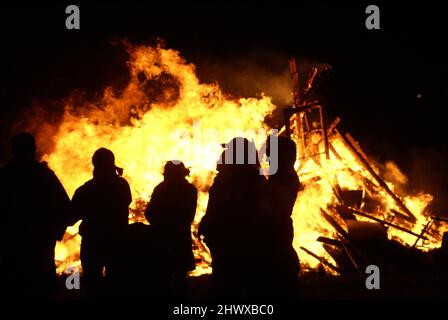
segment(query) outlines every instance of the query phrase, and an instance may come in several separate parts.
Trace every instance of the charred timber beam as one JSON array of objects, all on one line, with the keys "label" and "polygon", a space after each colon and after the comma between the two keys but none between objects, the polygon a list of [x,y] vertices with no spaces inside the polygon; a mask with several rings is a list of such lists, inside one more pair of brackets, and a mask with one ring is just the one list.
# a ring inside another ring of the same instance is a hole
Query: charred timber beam
[{"label": "charred timber beam", "polygon": [[333,211],[339,215],[343,220],[356,220],[356,218],[352,212],[348,210],[344,209],[346,208],[343,203],[342,201],[341,204],[342,205],[331,206],[332,211]]},{"label": "charred timber beam", "polygon": [[300,96],[300,99],[303,101],[310,97],[324,81],[330,73],[333,67],[329,66],[325,66],[320,72],[317,68],[313,68],[313,72],[310,77],[307,86],[303,91]]},{"label": "charred timber beam", "polygon": [[[330,157],[329,150],[329,143],[327,134],[327,130],[322,107],[317,100],[309,102],[308,101],[301,104],[288,107],[283,110],[283,113],[285,125],[285,135],[289,137],[291,136],[291,122],[295,120],[295,124],[300,140],[299,153],[306,155],[308,155],[309,145],[306,141],[306,136],[315,131],[320,132],[324,143],[324,152],[321,153],[319,148],[319,144],[313,146],[313,154],[309,156],[315,161],[318,166],[321,166],[318,156],[321,154],[325,153],[327,161]],[[318,109],[320,128],[318,129],[312,129],[308,121],[307,114],[306,112],[314,109]],[[304,113],[303,117],[299,116],[300,113]]]},{"label": "charred timber beam", "polygon": [[327,131],[327,135],[330,136],[333,132],[333,131],[337,126],[340,122],[341,121],[340,117],[336,117],[332,124],[328,127]]},{"label": "charred timber beam", "polygon": [[309,250],[304,247],[301,247],[299,248],[319,261],[324,265],[337,272],[340,274],[341,274],[341,269],[327,261],[322,257],[321,257]]},{"label": "charred timber beam", "polygon": [[[354,169],[348,168],[348,171],[356,178],[362,180],[363,183],[366,189],[372,194],[377,194],[377,190],[374,188],[378,187],[370,180],[364,176],[359,172],[352,170]],[[407,215],[406,218],[407,220]]]},{"label": "charred timber beam", "polygon": [[321,125],[323,133],[322,133],[324,137],[324,147],[326,156],[326,160],[330,160],[329,143],[329,141],[327,133],[326,119],[324,114],[323,111],[322,106],[319,106],[321,110],[320,115]]},{"label": "charred timber beam", "polygon": [[341,195],[342,191],[342,190],[338,182],[336,180],[333,184],[333,190],[334,194],[338,200],[338,201],[341,205],[343,204],[343,200]]},{"label": "charred timber beam", "polygon": [[325,237],[321,236],[315,241],[321,242],[325,244],[332,245],[337,247],[342,248],[342,245],[341,240],[338,240]]},{"label": "charred timber beam", "polygon": [[314,101],[306,102],[305,102],[299,105],[286,107],[284,110],[285,113],[290,117],[294,114],[304,112],[309,110],[313,108],[314,107],[319,105],[319,101],[317,100],[312,100]]},{"label": "charred timber beam", "polygon": [[318,73],[318,69],[316,67],[312,67],[312,72],[307,81],[307,83],[303,91],[300,96],[302,100],[306,99],[306,98],[311,91],[313,87],[315,78]]},{"label": "charred timber beam", "polygon": [[362,216],[364,217],[380,223],[397,229],[417,237],[418,237],[422,238],[420,239],[429,240],[425,237],[415,233],[412,231],[405,228],[389,222],[383,220],[375,217],[367,213],[363,212],[362,211],[347,207],[346,209],[352,212],[353,214]]},{"label": "charred timber beam", "polygon": [[425,225],[422,231],[418,237],[417,238],[413,246],[413,248],[416,247],[419,241],[427,231],[430,227],[432,224],[434,220],[430,219],[429,219],[428,223]]},{"label": "charred timber beam", "polygon": [[406,220],[408,220],[408,216],[396,210],[392,209],[390,210],[396,217]]},{"label": "charred timber beam", "polygon": [[296,106],[300,104],[300,98],[299,77],[296,65],[296,61],[295,58],[290,58],[292,59],[289,59],[290,72],[292,81],[293,101],[294,105],[296,105]]},{"label": "charred timber beam", "polygon": [[342,159],[342,158],[331,143],[329,142],[328,143],[329,152],[330,151],[333,153],[337,160],[341,161]]},{"label": "charred timber beam", "polygon": [[321,208],[321,213],[323,216],[333,227],[344,239],[348,240],[348,233],[338,224],[334,218],[329,215],[325,210]]},{"label": "charred timber beam", "polygon": [[351,262],[361,276],[363,275],[361,269],[356,260],[353,256],[350,249],[346,243],[344,242],[346,241],[341,241],[343,248],[345,252],[349,258]]},{"label": "charred timber beam", "polygon": [[321,212],[324,217],[337,231],[339,234],[340,239],[341,237],[341,242],[342,248],[350,260],[353,265],[360,274],[362,274],[361,270],[358,264],[354,258],[352,252],[352,251],[356,253],[365,263],[367,261],[366,260],[357,248],[350,241],[348,233],[329,215],[326,211],[321,208]]},{"label": "charred timber beam", "polygon": [[432,216],[431,219],[437,221],[447,222],[448,224],[448,218],[447,218]]}]

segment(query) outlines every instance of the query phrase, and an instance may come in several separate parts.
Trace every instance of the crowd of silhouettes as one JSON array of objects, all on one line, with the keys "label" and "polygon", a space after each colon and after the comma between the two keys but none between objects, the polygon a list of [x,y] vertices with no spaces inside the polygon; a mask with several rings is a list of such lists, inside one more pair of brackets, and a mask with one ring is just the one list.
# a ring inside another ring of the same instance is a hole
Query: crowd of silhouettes
[{"label": "crowd of silhouettes", "polygon": [[[83,275],[82,287],[87,297],[98,298],[109,296],[128,298],[145,297],[157,299],[185,299],[189,297],[188,272],[195,269],[191,228],[195,216],[198,194],[196,187],[187,180],[190,172],[183,163],[177,160],[167,162],[164,167],[163,180],[154,190],[144,214],[150,225],[140,223],[128,224],[129,208],[132,201],[131,188],[122,175],[124,170],[116,166],[114,154],[108,149],[100,148],[93,155],[93,178],[77,189],[71,200],[53,171],[36,159],[36,142],[30,133],[19,133],[12,140],[13,157],[9,163],[0,169],[0,199],[1,209],[0,232],[0,269],[2,298],[54,298],[57,280],[54,256],[56,241],[61,240],[67,227],[82,219],[79,231],[82,238],[80,255]],[[199,225],[198,235],[209,247],[212,258],[212,283],[210,298],[247,299],[295,299],[299,270],[299,259],[293,247],[293,225],[291,217],[300,184],[294,165],[296,158],[296,145],[290,138],[278,137],[277,172],[267,178],[261,174],[255,144],[244,138],[235,138],[226,144],[217,165],[217,174],[210,189],[206,212]],[[273,152],[267,139],[267,155]]]},{"label": "crowd of silhouettes", "polygon": [[[235,138],[226,144],[217,168],[218,172],[209,191],[209,200],[206,212],[199,226],[199,235],[203,236],[212,256],[212,267],[213,297],[220,299],[295,299],[299,272],[299,261],[292,244],[293,238],[292,210],[299,190],[300,183],[294,168],[296,149],[294,142],[288,138],[278,137],[278,172],[266,179],[259,172],[259,163],[250,160],[250,156],[256,153],[255,144],[243,138]],[[243,159],[236,159],[238,144],[244,144]],[[269,143],[266,153],[270,153]],[[234,161],[224,161],[230,158]]]}]

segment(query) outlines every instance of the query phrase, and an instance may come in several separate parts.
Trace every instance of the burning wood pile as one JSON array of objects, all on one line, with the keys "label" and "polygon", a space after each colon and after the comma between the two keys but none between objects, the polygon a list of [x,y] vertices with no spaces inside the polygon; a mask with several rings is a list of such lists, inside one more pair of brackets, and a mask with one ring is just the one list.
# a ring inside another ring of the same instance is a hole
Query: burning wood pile
[{"label": "burning wood pile", "polygon": [[[131,205],[130,222],[144,222],[143,210],[154,188],[162,179],[162,168],[165,161],[179,159],[191,168],[189,180],[198,188],[198,201],[195,223],[192,229],[196,262],[196,269],[192,275],[210,273],[210,258],[207,248],[197,236],[197,227],[206,209],[209,189],[216,174],[216,162],[222,151],[221,144],[237,136],[243,136],[254,141],[258,148],[264,143],[271,130],[264,120],[277,108],[266,95],[256,98],[236,98],[222,92],[218,84],[201,83],[196,74],[195,66],[185,61],[177,51],[157,46],[135,46],[124,44],[130,58],[128,63],[130,75],[128,84],[121,91],[108,87],[93,100],[74,94],[61,102],[64,112],[58,125],[36,121],[39,145],[51,145],[43,158],[56,173],[70,195],[92,175],[91,156],[99,147],[106,147],[114,152],[119,166],[124,168],[124,176],[131,186],[134,201]],[[294,84],[294,104],[285,110],[286,124],[279,133],[289,135],[296,141],[298,148],[297,170],[304,188],[299,193],[292,216],[295,231],[294,246],[299,255],[303,270],[314,270],[321,265],[329,273],[333,274],[362,268],[362,263],[372,262],[355,240],[362,237],[394,240],[402,245],[428,250],[439,246],[444,225],[439,221],[434,221],[426,210],[433,197],[426,194],[411,195],[397,194],[397,182],[383,179],[377,166],[371,162],[351,135],[341,131],[338,118],[327,127],[322,106],[311,97],[323,72],[314,69],[306,85],[299,91],[295,63],[291,62]],[[63,240],[56,246],[56,261],[59,273],[66,272],[69,267],[80,267],[78,225],[68,228]],[[401,176],[397,167],[392,165],[387,167],[392,176]]]},{"label": "burning wood pile", "polygon": [[[347,132],[343,133],[339,127],[340,121],[339,116],[327,128],[324,118],[323,108],[317,100],[309,99],[318,82],[318,69],[314,67],[303,90],[299,90],[299,80],[295,60],[291,59],[290,66],[292,77],[294,102],[292,106],[284,109],[285,125],[282,132],[295,140],[299,149],[297,170],[305,187],[297,203],[302,209],[296,213],[302,216],[307,208],[300,203],[307,198],[303,194],[324,192],[327,197],[322,197],[323,202],[313,209],[318,211],[329,228],[325,230],[323,235],[317,237],[315,241],[322,244],[317,253],[297,241],[295,246],[315,259],[330,273],[344,274],[354,272],[364,273],[365,267],[371,264],[379,264],[388,270],[393,270],[397,265],[407,263],[418,264],[418,250],[426,251],[440,246],[445,219],[434,217],[427,211],[427,206],[432,199],[431,195],[403,196],[396,193],[394,184],[381,178],[378,168],[369,159],[356,140]],[[300,239],[300,224],[296,232]],[[321,75],[327,72],[329,68],[322,70]],[[301,217],[293,220],[300,221]]]}]

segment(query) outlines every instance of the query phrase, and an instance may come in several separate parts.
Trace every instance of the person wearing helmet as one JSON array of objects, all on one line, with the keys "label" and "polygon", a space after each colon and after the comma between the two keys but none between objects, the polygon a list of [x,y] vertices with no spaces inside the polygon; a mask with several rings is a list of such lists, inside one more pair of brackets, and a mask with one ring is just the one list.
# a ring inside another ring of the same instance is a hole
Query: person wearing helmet
[{"label": "person wearing helmet", "polygon": [[192,250],[191,224],[193,223],[197,204],[197,188],[186,180],[190,172],[181,161],[169,161],[165,164],[164,171],[164,179],[154,190],[147,208],[145,212],[145,216],[157,233],[162,241],[166,243],[172,256],[174,297],[179,298],[185,298],[188,290],[187,281],[187,272],[193,270],[195,266],[194,256]]},{"label": "person wearing helmet", "polygon": [[118,251],[126,235],[128,224],[129,205],[132,201],[131,191],[128,182],[121,175],[123,170],[115,165],[115,158],[113,152],[105,148],[100,148],[93,154],[92,161],[94,167],[93,178],[77,189],[72,200],[73,209],[78,219],[82,220],[80,227],[80,233],[82,237],[81,248],[81,261],[86,289],[96,291],[101,285],[104,268],[106,272],[106,279],[113,278],[114,263],[116,263],[114,253]]}]

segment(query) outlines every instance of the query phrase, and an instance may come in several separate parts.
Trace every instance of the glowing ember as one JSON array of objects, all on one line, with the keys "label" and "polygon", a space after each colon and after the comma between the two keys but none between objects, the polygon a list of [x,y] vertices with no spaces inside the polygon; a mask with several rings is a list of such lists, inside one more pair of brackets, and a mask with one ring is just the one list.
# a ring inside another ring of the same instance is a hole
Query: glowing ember
[{"label": "glowing ember", "polygon": [[[131,77],[127,86],[119,95],[110,88],[106,89],[101,99],[94,101],[84,101],[80,104],[73,99],[67,99],[63,119],[54,138],[54,149],[43,157],[60,178],[70,195],[92,175],[91,156],[98,147],[107,147],[115,153],[118,166],[125,168],[124,176],[130,183],[134,199],[131,210],[130,222],[144,221],[142,211],[154,188],[162,179],[162,167],[167,160],[180,159],[191,168],[190,180],[199,190],[198,208],[192,232],[195,240],[195,253],[198,263],[193,275],[198,275],[210,272],[210,257],[206,247],[195,237],[197,225],[206,210],[209,188],[214,179],[216,162],[222,150],[220,144],[236,136],[243,136],[254,139],[258,147],[264,141],[265,131],[259,134],[260,129],[268,130],[263,121],[275,108],[269,97],[237,99],[226,96],[216,84],[202,84],[197,77],[194,65],[186,63],[177,51],[156,47],[126,45],[130,57],[129,66]],[[297,164],[304,189],[300,192],[293,213],[295,232],[294,245],[304,267],[315,268],[319,262],[299,249],[301,245],[334,263],[321,244],[315,240],[320,236],[336,237],[335,229],[321,216],[321,209],[337,203],[334,188],[335,181],[343,188],[354,190],[360,189],[367,193],[363,177],[371,181],[371,175],[350,152],[337,135],[331,135],[330,142],[340,157],[331,152],[329,161],[321,156],[321,167],[312,161]],[[67,229],[65,237],[56,247],[56,260],[59,274],[74,265],[79,266],[79,251],[80,237],[77,233],[77,225]],[[430,195],[423,194],[418,196],[407,196],[402,200],[418,221],[407,226],[416,233],[420,233],[427,221],[424,210],[432,199]],[[381,216],[385,219],[392,218],[391,209],[399,210],[391,197],[373,182],[371,187],[376,191],[377,211],[391,216]],[[404,244],[412,245],[416,237],[395,229],[388,228],[389,236],[397,239]],[[439,239],[431,239],[424,244],[433,248]],[[394,186],[388,181],[389,188],[394,190]]]}]

